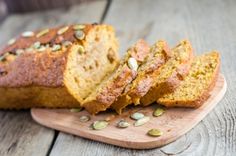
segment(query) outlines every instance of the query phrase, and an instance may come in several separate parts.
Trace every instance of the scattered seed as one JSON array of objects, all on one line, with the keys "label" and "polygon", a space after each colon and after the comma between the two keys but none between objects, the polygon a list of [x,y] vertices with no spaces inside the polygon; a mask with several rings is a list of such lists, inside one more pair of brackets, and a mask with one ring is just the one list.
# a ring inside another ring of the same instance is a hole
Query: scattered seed
[{"label": "scattered seed", "polygon": [[78,25],[74,25],[73,28],[75,30],[81,30],[85,28],[85,25],[77,24]]},{"label": "scattered seed", "polygon": [[27,32],[23,32],[22,35],[24,37],[30,37],[34,36],[34,32],[30,31],[25,31]]},{"label": "scattered seed", "polygon": [[164,134],[163,133],[163,132],[158,129],[152,129],[148,131],[147,134],[154,137],[158,137]]},{"label": "scattered seed", "polygon": [[80,30],[77,30],[75,33],[75,37],[80,40],[83,40],[85,36],[84,32]]},{"label": "scattered seed", "polygon": [[53,44],[52,51],[57,51],[61,49],[61,45],[57,44],[55,44],[54,46]]},{"label": "scattered seed", "polygon": [[157,108],[153,113],[153,116],[157,117],[162,115],[165,111],[165,110],[161,108]]},{"label": "scattered seed", "polygon": [[150,119],[151,118],[146,116],[138,120],[134,123],[134,126],[137,126],[135,127],[143,125],[149,121]]},{"label": "scattered seed", "polygon": [[41,45],[42,44],[38,41],[34,43],[33,46],[34,49],[39,49]]},{"label": "scattered seed", "polygon": [[124,120],[120,120],[117,125],[117,127],[122,128],[126,128],[130,126],[130,124],[128,122]]},{"label": "scattered seed", "polygon": [[133,113],[130,117],[135,120],[138,120],[144,117],[144,114],[143,113],[135,112],[137,113]]},{"label": "scattered seed", "polygon": [[80,119],[81,122],[86,122],[90,120],[90,117],[85,115],[83,116],[81,116]]},{"label": "scattered seed", "polygon": [[36,37],[38,38],[42,36],[43,36],[49,32],[49,29],[45,29],[43,30],[38,33],[37,33]]},{"label": "scattered seed", "polygon": [[69,28],[70,27],[66,26],[64,27],[63,27],[56,32],[58,33],[56,34],[61,35],[66,32]]},{"label": "scattered seed", "polygon": [[16,41],[17,40],[13,38],[9,40],[7,44],[10,45],[14,44]]},{"label": "scattered seed", "polygon": [[79,45],[78,46],[78,53],[81,54],[85,53],[85,50],[83,46]]},{"label": "scattered seed", "polygon": [[138,67],[138,64],[135,58],[131,57],[128,59],[128,65],[131,70],[137,71]]},{"label": "scattered seed", "polygon": [[92,125],[93,129],[96,130],[100,130],[106,128],[108,124],[108,122],[106,121],[100,120],[102,121],[95,121]]},{"label": "scattered seed", "polygon": [[80,112],[82,109],[82,107],[77,107],[79,108],[74,108],[70,109],[70,112]]}]

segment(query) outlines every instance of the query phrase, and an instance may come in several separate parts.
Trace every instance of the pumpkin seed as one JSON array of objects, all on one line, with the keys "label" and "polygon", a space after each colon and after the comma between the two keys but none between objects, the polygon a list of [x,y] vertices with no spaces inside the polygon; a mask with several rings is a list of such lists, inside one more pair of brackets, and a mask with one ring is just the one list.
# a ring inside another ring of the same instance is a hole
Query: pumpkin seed
[{"label": "pumpkin seed", "polygon": [[144,117],[144,114],[137,112],[135,113],[133,113],[130,117],[135,120],[138,120]]},{"label": "pumpkin seed", "polygon": [[22,54],[23,52],[24,54],[24,50],[22,49],[17,49],[16,51],[16,55],[18,55],[18,56]]},{"label": "pumpkin seed", "polygon": [[150,119],[151,118],[146,116],[138,120],[134,123],[134,127],[135,126],[138,127],[136,126],[141,126],[148,122]]},{"label": "pumpkin seed", "polygon": [[131,57],[128,59],[128,65],[131,70],[137,71],[138,67],[138,64],[135,58]]},{"label": "pumpkin seed", "polygon": [[77,46],[79,46],[78,49],[78,53],[81,54],[85,53],[85,50],[83,46],[79,45]]},{"label": "pumpkin seed", "polygon": [[38,33],[37,33],[36,37],[38,38],[42,36],[43,36],[49,32],[49,29],[45,29],[43,30]]},{"label": "pumpkin seed", "polygon": [[100,120],[102,121],[95,121],[92,125],[93,129],[96,130],[100,130],[106,128],[108,124],[108,122],[106,121]]},{"label": "pumpkin seed", "polygon": [[72,42],[68,41],[64,41],[66,42],[63,42],[63,46],[68,47],[70,45],[72,45]]},{"label": "pumpkin seed", "polygon": [[34,49],[39,49],[41,45],[42,44],[38,41],[33,44]]},{"label": "pumpkin seed", "polygon": [[34,36],[34,32],[30,31],[26,31],[22,33],[22,36],[25,37],[30,37]]},{"label": "pumpkin seed", "polygon": [[53,45],[53,46],[51,50],[53,51],[57,51],[61,49],[61,45],[57,44]]},{"label": "pumpkin seed", "polygon": [[82,107],[77,107],[79,108],[74,108],[70,109],[70,112],[80,112],[82,109]]},{"label": "pumpkin seed", "polygon": [[77,24],[78,25],[74,25],[73,28],[75,30],[81,30],[85,28],[85,25]]},{"label": "pumpkin seed", "polygon": [[117,125],[117,127],[122,128],[126,128],[130,126],[130,124],[128,122],[124,120],[120,120]]},{"label": "pumpkin seed", "polygon": [[86,122],[90,120],[90,117],[85,115],[83,116],[81,116],[80,119],[81,122]]},{"label": "pumpkin seed", "polygon": [[165,111],[165,110],[161,108],[157,108],[153,113],[153,116],[157,117],[162,115]]},{"label": "pumpkin seed", "polygon": [[163,133],[163,132],[158,129],[152,129],[148,131],[147,134],[154,137],[158,137],[164,134]]},{"label": "pumpkin seed", "polygon": [[80,40],[83,40],[85,36],[84,32],[80,30],[77,30],[75,33],[75,37]]},{"label": "pumpkin seed", "polygon": [[58,35],[61,35],[66,32],[69,28],[70,27],[67,26],[60,28],[57,32]]},{"label": "pumpkin seed", "polygon": [[10,45],[14,44],[16,41],[17,40],[13,38],[9,40],[7,44]]},{"label": "pumpkin seed", "polygon": [[40,46],[40,48],[36,49],[39,51],[37,52],[42,52],[46,50],[46,47],[44,46]]}]

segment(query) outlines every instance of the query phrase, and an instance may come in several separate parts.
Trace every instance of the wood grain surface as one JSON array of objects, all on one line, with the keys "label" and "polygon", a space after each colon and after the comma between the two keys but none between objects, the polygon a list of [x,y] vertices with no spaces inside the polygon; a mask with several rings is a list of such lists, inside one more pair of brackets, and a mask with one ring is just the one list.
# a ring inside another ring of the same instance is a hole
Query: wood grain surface
[{"label": "wood grain surface", "polygon": [[[140,37],[146,39],[151,43],[158,39],[165,39],[172,47],[180,40],[187,37],[192,43],[196,53],[200,53],[214,49],[220,51],[222,60],[221,72],[224,74],[228,84],[227,92],[224,98],[214,110],[201,122],[191,131],[176,141],[161,148],[149,150],[130,150],[88,140],[61,132],[57,135],[53,131],[43,127],[33,128],[36,124],[29,118],[29,111],[23,111],[19,112],[11,111],[1,111],[0,134],[0,155],[32,155],[33,150],[35,155],[51,155],[55,156],[62,155],[71,155],[69,156],[84,155],[108,156],[115,155],[123,156],[138,155],[152,156],[173,155],[184,156],[194,155],[199,156],[203,155],[210,156],[234,156],[236,152],[236,128],[235,124],[236,120],[236,65],[235,61],[236,55],[236,22],[233,17],[236,17],[236,1],[232,0],[197,0],[164,0],[113,0],[108,3],[105,1],[88,3],[80,6],[76,6],[66,9],[59,9],[46,12],[23,14],[14,14],[9,16],[1,23],[0,28],[1,35],[0,40],[0,44],[6,43],[11,37],[25,30],[44,27],[73,22],[79,22],[81,18],[86,22],[103,21],[115,26],[121,43],[121,54],[127,48],[130,43],[134,43]],[[26,142],[17,145],[13,150],[8,150],[9,146],[22,139]],[[25,130],[27,133],[22,132],[21,127],[23,123],[31,125]],[[48,145],[49,141],[51,146],[48,149],[40,147],[44,144]],[[36,133],[38,129],[44,130],[43,134]],[[5,136],[10,136],[16,134],[10,139],[6,139]],[[31,131],[35,131],[34,135],[30,137]],[[52,136],[51,139],[45,139],[46,136]],[[18,118],[21,122],[18,122],[13,116]],[[18,128],[12,128],[12,124]]]},{"label": "wood grain surface", "polygon": [[[35,108],[31,109],[31,114],[34,120],[42,125],[61,131],[76,135],[93,140],[110,144],[115,145],[122,147],[136,149],[149,149],[163,146],[169,143],[174,141],[181,136],[190,130],[202,120],[220,101],[223,98],[226,91],[227,85],[223,75],[220,75],[217,80],[216,84],[214,88],[210,94],[211,96],[206,100],[202,106],[196,109],[180,108],[171,108],[167,109],[163,115],[159,117],[153,117],[153,113],[157,107],[161,107],[156,104],[146,107],[132,107],[127,110],[120,115],[117,115],[114,111],[110,111],[104,112],[94,116],[91,116],[88,112],[84,110],[80,112],[74,113],[67,109],[45,109]],[[140,112],[151,118],[145,125],[137,127],[134,126],[134,120],[130,119],[130,115],[136,112]],[[105,120],[110,117],[109,126],[102,130],[98,131],[91,128],[91,124],[96,121]],[[147,135],[147,131],[154,128],[159,128],[163,133],[163,135],[159,137],[151,137]],[[125,129],[117,128],[117,123],[123,119],[128,122],[132,125]],[[87,122],[81,122],[80,117],[85,115],[88,116],[92,119]]]}]

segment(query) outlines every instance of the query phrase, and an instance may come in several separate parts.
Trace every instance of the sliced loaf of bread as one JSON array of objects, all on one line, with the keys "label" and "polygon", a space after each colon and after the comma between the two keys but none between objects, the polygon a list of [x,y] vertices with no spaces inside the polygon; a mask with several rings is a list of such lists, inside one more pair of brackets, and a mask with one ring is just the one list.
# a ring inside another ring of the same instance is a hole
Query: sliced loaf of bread
[{"label": "sliced loaf of bread", "polygon": [[158,74],[158,70],[170,57],[169,49],[166,42],[164,41],[158,41],[151,47],[150,52],[147,57],[143,64],[139,67],[137,76],[125,89],[121,96],[118,97],[118,98],[111,106],[112,109],[116,110],[117,113],[121,114],[122,110],[123,109],[128,105],[133,103],[135,104],[139,103],[139,99],[147,93],[151,86],[154,80]]},{"label": "sliced loaf of bread", "polygon": [[95,114],[101,111],[105,111],[121,94],[127,85],[132,82],[132,80],[136,77],[137,73],[138,67],[145,59],[149,51],[149,47],[147,43],[143,40],[139,40],[134,46],[128,49],[126,54],[122,60],[121,61],[119,66],[117,70],[110,75],[100,83],[90,95],[84,100],[82,105],[86,110],[92,114]]},{"label": "sliced loaf of bread", "polygon": [[157,100],[157,102],[168,107],[197,107],[201,106],[204,101],[210,96],[210,92],[212,89],[219,73],[220,62],[219,53],[214,51],[209,53],[201,55],[196,57],[193,62],[189,73],[184,79],[184,81],[182,81],[180,85],[174,92],[166,94]]},{"label": "sliced loaf of bread", "polygon": [[175,47],[171,50],[172,56],[159,70],[159,71],[151,87],[147,93],[140,100],[141,104],[145,106],[150,104],[156,101],[162,95],[167,93],[172,92],[177,88],[184,77],[189,71],[193,56],[192,47],[189,41],[185,40],[183,40]]}]

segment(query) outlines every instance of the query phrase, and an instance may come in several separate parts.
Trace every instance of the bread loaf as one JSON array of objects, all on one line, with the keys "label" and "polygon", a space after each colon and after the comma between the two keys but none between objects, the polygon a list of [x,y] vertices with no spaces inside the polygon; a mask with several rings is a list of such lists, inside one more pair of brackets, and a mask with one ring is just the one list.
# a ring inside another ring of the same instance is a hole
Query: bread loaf
[{"label": "bread loaf", "polygon": [[142,105],[146,106],[154,102],[161,96],[167,93],[172,92],[177,88],[182,80],[183,80],[184,76],[188,74],[192,60],[193,56],[192,48],[190,42],[186,40],[182,40],[176,47],[171,50],[172,56],[160,69],[153,83],[152,82],[152,86],[147,93],[142,97],[140,101],[141,101]]},{"label": "bread loaf", "polygon": [[170,58],[170,54],[169,49],[166,42],[164,41],[157,41],[151,48],[150,52],[145,60],[138,70],[138,72],[137,76],[132,82],[132,83],[127,86],[121,96],[119,96],[117,100],[111,105],[112,109],[116,110],[117,113],[121,114],[122,110],[123,109],[128,105],[133,103],[135,104],[139,104],[139,99],[147,93],[156,77],[156,75],[160,75],[157,73],[159,73],[158,69]]},{"label": "bread loaf", "polygon": [[73,25],[41,30],[33,32],[29,31],[23,33],[15,39],[11,39],[8,44],[0,53],[0,108],[14,108],[18,109],[22,108],[39,107],[78,107],[80,104],[104,78],[107,75],[112,72],[118,63],[117,41],[112,27],[107,25],[87,24],[83,25]]},{"label": "bread loaf", "polygon": [[127,85],[132,82],[132,80],[136,77],[137,73],[138,66],[143,62],[149,51],[149,47],[147,43],[143,40],[139,40],[136,44],[127,50],[127,52],[125,56],[121,61],[119,66],[117,70],[115,71],[110,75],[99,85],[96,88],[85,100],[82,105],[86,110],[92,114],[95,114],[101,111],[104,111],[111,106],[112,103],[120,96]]},{"label": "bread loaf", "polygon": [[218,76],[219,72],[220,62],[219,53],[214,51],[209,53],[196,57],[193,62],[189,73],[184,79],[184,81],[182,81],[180,85],[174,92],[166,94],[162,97],[157,100],[160,104],[164,105],[167,107],[197,107],[201,106],[206,99],[210,96],[210,92],[212,89]]}]

